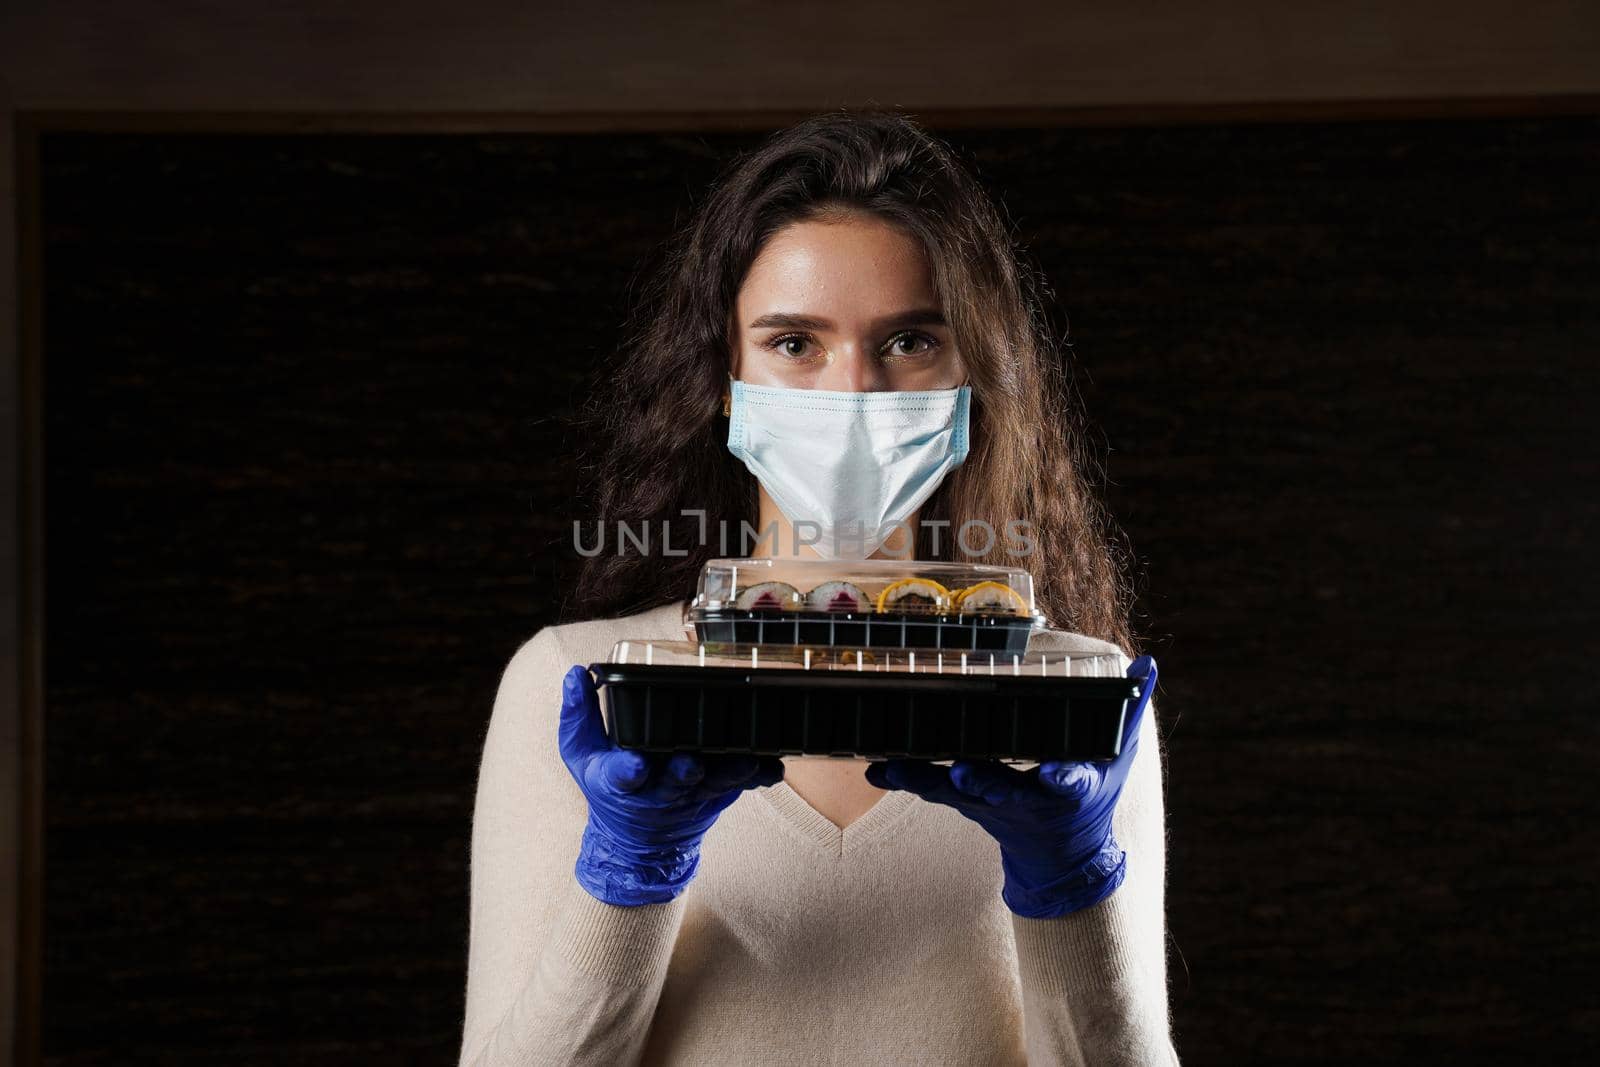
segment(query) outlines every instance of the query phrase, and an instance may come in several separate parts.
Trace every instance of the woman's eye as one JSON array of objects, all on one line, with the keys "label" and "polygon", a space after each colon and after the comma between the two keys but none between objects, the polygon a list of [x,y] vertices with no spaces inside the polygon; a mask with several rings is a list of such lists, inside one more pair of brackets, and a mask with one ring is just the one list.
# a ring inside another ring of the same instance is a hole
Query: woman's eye
[{"label": "woman's eye", "polygon": [[[907,331],[892,338],[880,351],[880,355],[889,357],[906,358],[925,355],[939,348],[938,340],[926,334],[914,331]],[[811,358],[817,353],[815,343],[809,335],[791,334],[777,337],[765,342],[765,347],[790,360],[799,360]]]},{"label": "woman's eye", "polygon": [[768,343],[768,347],[773,349],[781,355],[795,359],[803,358],[807,354],[810,343],[809,338],[799,335],[789,335],[776,338]]},{"label": "woman's eye", "polygon": [[906,332],[894,337],[885,349],[886,354],[893,356],[913,356],[923,354],[936,348],[939,342],[925,334]]}]

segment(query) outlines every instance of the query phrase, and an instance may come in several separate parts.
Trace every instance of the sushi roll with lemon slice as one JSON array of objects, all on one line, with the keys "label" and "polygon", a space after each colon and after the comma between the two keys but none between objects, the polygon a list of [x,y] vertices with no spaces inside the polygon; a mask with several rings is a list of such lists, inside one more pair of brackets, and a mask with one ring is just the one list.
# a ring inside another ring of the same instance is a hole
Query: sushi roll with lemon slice
[{"label": "sushi roll with lemon slice", "polygon": [[829,581],[816,586],[806,596],[806,606],[810,611],[831,612],[863,612],[869,609],[869,600],[859,586],[847,581]]},{"label": "sushi roll with lemon slice", "polygon": [[785,582],[772,581],[754,584],[741,591],[735,602],[735,608],[751,611],[798,611],[804,607],[804,598],[795,587]]},{"label": "sushi roll with lemon slice", "polygon": [[955,610],[964,614],[993,615],[1027,615],[1027,606],[1020,594],[1009,586],[996,581],[982,581],[961,590],[956,594],[954,604]]},{"label": "sushi roll with lemon slice", "polygon": [[952,599],[950,590],[938,582],[924,578],[909,578],[890,583],[880,592],[875,605],[878,613],[936,613],[948,610]]}]

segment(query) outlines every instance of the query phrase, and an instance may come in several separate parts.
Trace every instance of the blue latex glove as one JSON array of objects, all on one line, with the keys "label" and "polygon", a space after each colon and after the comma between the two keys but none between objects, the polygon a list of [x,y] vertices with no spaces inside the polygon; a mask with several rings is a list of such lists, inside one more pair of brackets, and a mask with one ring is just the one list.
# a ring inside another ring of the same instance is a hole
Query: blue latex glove
[{"label": "blue latex glove", "polygon": [[667,902],[679,895],[697,871],[702,839],[717,817],[745,789],[774,784],[784,775],[781,759],[744,756],[649,755],[616,747],[606,734],[594,681],[587,668],[576,664],[565,677],[559,731],[561,757],[588,801],[589,815],[575,868],[578,881],[593,897],[610,904],[628,906]]},{"label": "blue latex glove", "polygon": [[1156,665],[1150,656],[1141,656],[1128,667],[1128,677],[1147,677],[1133,711],[1126,717],[1121,754],[1109,762],[1048,762],[1026,771],[990,760],[961,760],[948,767],[920,760],[891,759],[868,764],[866,779],[880,788],[902,789],[954,808],[983,827],[1000,845],[1004,878],[1002,897],[1009,909],[1019,915],[1036,918],[1058,917],[1092,906],[1109,896],[1124,880],[1126,857],[1112,836],[1112,813],[1137,751],[1140,726],[1157,678]]}]

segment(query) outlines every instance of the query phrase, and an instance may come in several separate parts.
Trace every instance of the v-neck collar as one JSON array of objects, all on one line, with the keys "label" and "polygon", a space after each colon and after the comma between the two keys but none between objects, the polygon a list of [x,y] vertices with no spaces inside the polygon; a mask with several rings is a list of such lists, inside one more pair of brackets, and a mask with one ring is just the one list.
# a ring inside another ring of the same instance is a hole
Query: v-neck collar
[{"label": "v-neck collar", "polygon": [[765,809],[785,827],[829,856],[841,858],[863,850],[880,840],[921,802],[913,793],[893,789],[885,793],[864,813],[845,827],[839,827],[815,809],[786,782],[781,781],[775,785],[755,791],[764,802]]}]

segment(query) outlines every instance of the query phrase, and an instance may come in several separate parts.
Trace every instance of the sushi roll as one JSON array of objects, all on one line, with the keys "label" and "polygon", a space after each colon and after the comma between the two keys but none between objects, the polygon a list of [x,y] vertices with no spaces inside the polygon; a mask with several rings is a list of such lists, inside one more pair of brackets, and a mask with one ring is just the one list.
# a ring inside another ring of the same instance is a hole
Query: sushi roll
[{"label": "sushi roll", "polygon": [[1009,586],[995,581],[982,581],[959,591],[956,595],[955,606],[957,611],[966,614],[1005,614],[1022,615],[1027,613],[1027,606],[1020,594]]},{"label": "sushi roll", "polygon": [[938,582],[923,578],[911,578],[892,582],[884,588],[877,598],[876,609],[879,613],[895,612],[932,613],[948,610],[951,602],[951,592]]},{"label": "sushi roll", "polygon": [[806,596],[806,605],[809,610],[827,612],[863,612],[868,610],[869,602],[865,593],[855,584],[845,581],[829,581],[816,586]]},{"label": "sushi roll", "polygon": [[736,609],[755,611],[799,611],[804,603],[804,598],[794,586],[784,582],[771,581],[754,584],[741,591],[735,602]]}]

